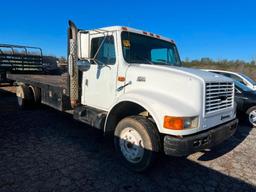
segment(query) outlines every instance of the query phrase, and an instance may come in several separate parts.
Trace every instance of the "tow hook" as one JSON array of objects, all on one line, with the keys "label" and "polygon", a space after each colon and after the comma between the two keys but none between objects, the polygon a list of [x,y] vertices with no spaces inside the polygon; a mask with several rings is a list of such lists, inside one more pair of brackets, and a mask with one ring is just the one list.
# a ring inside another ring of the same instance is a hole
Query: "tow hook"
[{"label": "tow hook", "polygon": [[209,143],[211,139],[211,135],[208,136],[200,139],[195,140],[193,144],[194,147],[200,147],[201,146]]}]

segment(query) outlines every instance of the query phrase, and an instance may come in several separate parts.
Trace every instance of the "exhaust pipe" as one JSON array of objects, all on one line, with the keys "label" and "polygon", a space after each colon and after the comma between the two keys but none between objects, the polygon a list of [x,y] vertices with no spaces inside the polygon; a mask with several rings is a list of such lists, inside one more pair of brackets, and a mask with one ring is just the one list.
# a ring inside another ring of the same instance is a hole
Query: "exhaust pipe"
[{"label": "exhaust pipe", "polygon": [[78,68],[76,63],[77,61],[77,36],[78,30],[74,23],[73,22],[69,20],[68,39],[68,71],[69,75],[70,93],[70,100],[71,106],[72,108],[76,107],[79,103],[78,92],[79,85],[78,84]]}]

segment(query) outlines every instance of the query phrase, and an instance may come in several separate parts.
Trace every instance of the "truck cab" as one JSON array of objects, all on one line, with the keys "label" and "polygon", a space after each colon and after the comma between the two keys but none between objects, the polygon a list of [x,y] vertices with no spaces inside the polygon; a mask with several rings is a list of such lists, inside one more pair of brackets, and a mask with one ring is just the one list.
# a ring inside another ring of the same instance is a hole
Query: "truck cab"
[{"label": "truck cab", "polygon": [[[221,142],[226,132],[224,131],[216,141],[211,141],[215,134],[205,134],[209,131],[219,130],[215,127],[222,127],[227,123],[229,132],[226,136],[229,136],[233,134],[237,124],[234,97],[234,85],[233,81],[222,76],[194,69],[184,68],[182,65],[175,42],[168,38],[148,32],[127,27],[116,26],[90,31],[82,31],[78,32],[78,60],[84,60],[89,61],[84,63],[86,66],[82,73],[82,85],[81,104],[87,106],[106,111],[106,120],[103,128],[105,132],[114,131],[116,138],[117,148],[127,160],[132,162],[133,156],[136,160],[136,155],[132,156],[132,150],[128,146],[129,143],[140,143],[139,131],[130,129],[125,131],[125,127],[120,131],[116,130],[119,124],[124,120],[134,121],[136,116],[152,123],[155,128],[153,135],[159,134],[163,141],[157,141],[163,144],[165,153],[177,156],[187,155],[193,151]],[[188,141],[190,135],[199,134],[203,134],[202,138],[198,137],[192,141]],[[191,146],[186,149],[181,147],[190,142]],[[141,146],[134,147],[140,148]]]},{"label": "truck cab", "polygon": [[[236,112],[234,100],[234,82],[230,79],[223,76],[195,69],[183,68],[175,42],[168,38],[152,33],[127,27],[118,26],[102,28],[93,30],[79,30],[71,21],[68,36],[68,45],[69,77],[67,81],[68,85],[64,88],[58,89],[41,86],[42,102],[54,107],[54,101],[63,101],[60,105],[67,103],[67,97],[70,101],[68,107],[59,106],[54,108],[72,113],[75,119],[91,125],[104,131],[104,133],[113,135],[115,146],[120,158],[124,164],[135,171],[143,171],[151,166],[160,152],[174,156],[186,156],[197,151],[210,148],[222,142],[232,136],[236,130],[237,126]],[[29,80],[27,86],[33,86],[33,81]],[[55,100],[50,100],[52,95],[56,95]],[[23,86],[27,83],[23,80]],[[27,94],[19,94],[20,97]]]}]

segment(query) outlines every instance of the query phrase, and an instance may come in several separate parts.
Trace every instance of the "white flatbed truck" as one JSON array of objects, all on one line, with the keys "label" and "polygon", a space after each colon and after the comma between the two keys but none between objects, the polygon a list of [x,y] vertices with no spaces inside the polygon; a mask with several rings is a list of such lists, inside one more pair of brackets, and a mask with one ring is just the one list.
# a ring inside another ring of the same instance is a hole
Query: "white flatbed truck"
[{"label": "white flatbed truck", "polygon": [[21,107],[37,103],[43,103],[61,111],[73,114],[74,119],[88,124],[103,131],[114,135],[114,141],[117,152],[125,165],[135,171],[143,171],[150,167],[160,152],[175,156],[186,156],[194,152],[210,148],[222,142],[232,136],[237,128],[236,110],[234,100],[234,84],[231,79],[204,71],[182,67],[178,52],[174,41],[159,35],[126,27],[115,26],[93,30],[83,30],[77,29],[73,22],[69,21],[68,38],[68,74],[60,76],[27,74],[8,74],[8,78],[16,81],[18,102]]}]

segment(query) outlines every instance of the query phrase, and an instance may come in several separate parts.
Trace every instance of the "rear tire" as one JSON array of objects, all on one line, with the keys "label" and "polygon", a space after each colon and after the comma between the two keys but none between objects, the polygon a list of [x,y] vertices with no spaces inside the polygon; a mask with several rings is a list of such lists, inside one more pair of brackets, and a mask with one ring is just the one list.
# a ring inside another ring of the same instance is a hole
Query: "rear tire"
[{"label": "rear tire", "polygon": [[248,119],[248,122],[252,125],[254,126],[252,127],[256,127],[256,106],[252,106],[254,107],[249,108],[246,113],[248,116],[247,115]]},{"label": "rear tire", "polygon": [[16,88],[16,93],[18,104],[18,105],[21,109],[25,109],[28,108],[33,100],[33,96],[31,91],[28,86],[24,85],[21,85]]},{"label": "rear tire", "polygon": [[155,125],[149,120],[144,117],[140,116],[133,116],[131,117],[127,117],[120,121],[117,126],[115,130],[115,136],[114,141],[116,149],[120,158],[126,167],[133,170],[133,171],[140,172],[144,171],[151,167],[157,157],[161,147],[160,144],[160,137]]},{"label": "rear tire", "polygon": [[36,105],[36,106],[40,104],[41,102],[41,89],[37,87],[33,86],[30,85],[29,87],[30,91],[32,94],[32,101],[33,99],[32,103]]}]

